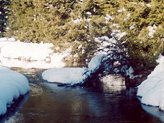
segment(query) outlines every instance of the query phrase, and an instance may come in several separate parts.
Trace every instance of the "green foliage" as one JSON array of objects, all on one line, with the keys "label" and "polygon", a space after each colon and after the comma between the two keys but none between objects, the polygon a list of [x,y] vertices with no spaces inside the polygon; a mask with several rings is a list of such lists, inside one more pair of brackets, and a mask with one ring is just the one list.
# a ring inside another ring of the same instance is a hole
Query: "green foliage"
[{"label": "green foliage", "polygon": [[8,10],[8,6],[7,8],[8,4],[9,6],[10,0],[0,0],[0,37],[2,37],[5,30],[6,24],[7,24],[7,20],[8,16],[7,17]]},{"label": "green foliage", "polygon": [[[150,67],[154,65],[155,61],[155,60],[159,54],[159,53],[164,51],[164,42],[163,44],[164,36],[164,29],[163,31],[164,25],[164,1],[158,0],[125,0],[123,1],[119,0],[115,0],[115,2],[111,1],[109,0],[108,3],[104,2],[101,7],[104,10],[103,13],[113,16],[113,20],[111,20],[110,25],[114,23],[119,25],[119,27],[113,27],[113,29],[118,29],[122,31],[127,33],[122,39],[122,41],[125,41],[127,46],[128,47],[130,56],[131,56],[132,64],[134,64],[137,62],[145,67]],[[153,32],[148,29],[152,27],[154,31],[152,35],[149,33]],[[134,67],[138,67],[135,64]],[[113,2],[112,6],[111,4]]]},{"label": "green foliage", "polygon": [[[96,48],[96,44],[93,39],[98,36],[104,35],[109,32],[110,28],[109,29],[107,25],[98,5],[98,2],[95,0],[84,0],[83,2],[75,0],[37,0],[12,0],[10,7],[11,10],[9,14],[8,25],[8,30],[6,30],[5,36],[14,36],[18,39],[23,41],[28,40],[26,41],[39,42],[43,41],[46,42],[50,42],[64,49],[73,46],[73,54],[79,52],[79,58],[78,62],[84,62],[85,58],[91,56],[94,52]],[[82,45],[86,50],[82,54],[77,45]],[[74,22],[77,20],[80,22]],[[88,50],[93,48],[94,50]]]},{"label": "green foliage", "polygon": [[[7,36],[14,36],[18,39],[23,40],[28,40],[34,42],[38,42],[42,41],[47,42],[51,42],[57,46],[64,48],[74,46],[73,54],[79,52],[81,59],[77,60],[80,62],[85,60],[85,58],[90,57],[94,52],[97,46],[94,40],[95,37],[101,36],[105,35],[110,36],[112,30],[121,30],[122,32],[126,32],[126,34],[121,40],[126,42],[132,61],[139,61],[140,64],[144,64],[144,66],[149,66],[154,63],[154,59],[159,55],[159,53],[164,51],[164,46],[163,42],[164,38],[164,0],[12,0],[10,6],[11,10],[9,14],[8,25],[7,24],[8,29],[5,34]],[[81,45],[86,49],[82,54],[78,46]],[[152,35],[148,34],[150,33],[149,27],[156,31]],[[111,19],[106,19],[107,16],[111,16]]]}]

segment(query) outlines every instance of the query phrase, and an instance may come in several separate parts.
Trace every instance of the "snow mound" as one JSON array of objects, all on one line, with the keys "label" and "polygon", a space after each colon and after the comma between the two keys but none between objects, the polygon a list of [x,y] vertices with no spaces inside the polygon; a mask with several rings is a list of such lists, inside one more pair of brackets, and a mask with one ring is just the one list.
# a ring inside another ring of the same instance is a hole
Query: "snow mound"
[{"label": "snow mound", "polygon": [[29,43],[17,41],[13,38],[0,38],[0,64],[4,66],[12,67],[31,68],[46,68],[59,67],[63,67],[65,66],[65,62],[64,64],[63,60],[66,56],[70,55],[71,49],[69,49],[61,53],[55,53],[53,49],[54,48],[53,44],[49,43]]},{"label": "snow mound", "polygon": [[157,106],[159,106],[160,109],[164,110],[164,63],[162,59],[164,59],[164,56],[162,56],[160,55],[159,59],[156,61],[160,61],[159,63],[154,70],[148,77],[146,80],[141,83],[138,87],[137,96],[140,96],[141,98],[141,103],[148,105]]},{"label": "snow mound", "polygon": [[87,78],[93,73],[97,71],[100,67],[102,63],[102,61],[105,55],[98,55],[94,56],[91,60],[88,65],[88,68],[70,68],[72,67],[68,68],[55,68],[49,69],[43,72],[42,74],[42,78],[47,81],[50,82],[54,82],[66,84],[70,84],[73,85],[79,83],[84,83]]},{"label": "snow mound", "polygon": [[11,103],[12,105],[13,100],[18,98],[20,96],[26,94],[29,90],[29,86],[27,78],[21,74],[4,67],[0,67],[0,115],[2,115],[6,113],[7,111],[7,106],[8,108]]},{"label": "snow mound", "polygon": [[49,82],[54,82],[66,84],[72,84],[83,83],[86,78],[87,78],[87,74],[84,73],[87,73],[87,69],[85,68],[51,68],[53,69],[49,69],[43,72],[42,75],[43,79],[48,81]]}]

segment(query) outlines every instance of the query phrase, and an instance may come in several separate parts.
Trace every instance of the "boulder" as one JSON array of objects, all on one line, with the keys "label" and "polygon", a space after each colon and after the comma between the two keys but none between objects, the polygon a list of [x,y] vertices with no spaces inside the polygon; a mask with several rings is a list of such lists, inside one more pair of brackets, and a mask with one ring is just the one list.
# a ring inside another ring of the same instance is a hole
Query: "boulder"
[{"label": "boulder", "polygon": [[125,84],[125,78],[123,77],[119,74],[109,74],[111,75],[107,75],[105,76],[100,78],[100,82],[102,83],[104,89],[106,90],[107,89],[114,90],[118,91],[119,90],[125,89],[126,85]]}]

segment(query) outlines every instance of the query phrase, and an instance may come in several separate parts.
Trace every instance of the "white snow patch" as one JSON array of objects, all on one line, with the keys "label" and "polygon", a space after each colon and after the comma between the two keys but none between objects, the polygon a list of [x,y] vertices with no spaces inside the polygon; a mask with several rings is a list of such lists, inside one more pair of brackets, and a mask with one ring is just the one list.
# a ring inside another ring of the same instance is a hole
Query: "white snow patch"
[{"label": "white snow patch", "polygon": [[7,108],[11,103],[12,105],[13,100],[18,98],[21,94],[22,95],[26,94],[29,90],[29,86],[27,78],[21,74],[4,67],[0,67],[0,115],[2,115],[6,113],[7,112]]},{"label": "white snow patch", "polygon": [[53,52],[53,50],[51,50],[52,46],[51,44],[42,44],[32,43],[16,42],[12,42],[10,46],[9,44],[1,48],[1,57],[6,57],[12,59],[19,59],[19,58],[21,59],[33,61],[43,60],[47,58],[45,57],[48,57],[48,53],[50,56]]},{"label": "white snow patch", "polygon": [[66,56],[70,55],[71,49],[69,49],[61,53],[55,53],[53,49],[54,48],[55,50],[55,47],[50,43],[28,43],[17,41],[13,38],[0,38],[0,65],[11,67],[31,68],[43,68],[60,67],[64,67],[65,65],[64,61],[63,60]]},{"label": "white snow patch", "polygon": [[130,30],[135,29],[135,25],[137,24],[133,23],[129,28]]},{"label": "white snow patch", "polygon": [[102,63],[103,58],[107,55],[101,54],[99,55],[97,55],[92,58],[88,65],[88,68],[91,73],[92,73],[96,71],[100,68],[100,66]]},{"label": "white snow patch", "polygon": [[147,7],[151,8],[153,6],[150,4],[146,4]]},{"label": "white snow patch", "polygon": [[115,37],[119,40],[124,36],[128,34],[126,32],[122,32],[119,30],[112,30],[114,31],[110,34]]},{"label": "white snow patch", "polygon": [[92,13],[88,11],[87,13],[86,11],[86,14],[91,16],[92,14]]},{"label": "white snow patch", "polygon": [[43,72],[42,74],[42,78],[47,81],[50,82],[54,82],[66,84],[70,84],[72,85],[85,82],[85,81],[90,75],[98,70],[101,64],[103,59],[106,56],[101,54],[102,55],[97,55],[92,58],[88,65],[88,68],[68,68],[70,67],[66,68],[55,68],[49,69]]},{"label": "white snow patch", "polygon": [[[95,38],[95,41],[103,44],[100,45],[104,45],[103,43],[108,43],[108,45],[111,44],[116,44],[118,42],[114,39],[116,38],[111,37],[110,39],[108,36],[103,36]],[[105,46],[106,46],[107,45],[105,45]]]},{"label": "white snow patch", "polygon": [[157,60],[155,61],[158,63],[164,63],[164,57],[160,54]]},{"label": "white snow patch", "polygon": [[141,83],[138,87],[137,95],[141,97],[141,101],[143,104],[155,106],[159,106],[160,109],[164,110],[164,56],[160,55],[158,60],[157,60],[159,63],[154,70],[148,77],[146,80]]},{"label": "white snow patch", "polygon": [[135,70],[131,67],[130,66],[128,70],[126,70],[126,75],[130,76],[128,77],[132,79],[136,76],[133,75],[134,71]]},{"label": "white snow patch", "polygon": [[105,19],[106,21],[113,20],[113,17],[107,14],[105,17]]},{"label": "white snow patch", "polygon": [[95,38],[95,42],[99,43],[98,44],[98,48],[99,46],[97,53],[96,51],[95,55],[102,54],[106,54],[106,56],[109,52],[110,49],[111,51],[111,47],[109,50],[109,46],[113,46],[117,43],[116,39],[112,37],[112,38],[107,37],[109,36],[100,36],[102,37],[97,37]]},{"label": "white snow patch", "polygon": [[78,19],[73,20],[73,23],[78,24],[82,21],[82,20],[78,18]]},{"label": "white snow patch", "polygon": [[118,8],[117,12],[120,13],[127,11],[126,10],[124,7],[119,9]]},{"label": "white snow patch", "polygon": [[154,26],[149,26],[147,27],[148,31],[148,35],[152,38],[153,38],[156,31],[157,27],[156,25],[152,25]]},{"label": "white snow patch", "polygon": [[126,21],[131,17],[131,13],[128,13],[126,17],[125,16],[124,21]]},{"label": "white snow patch", "polygon": [[87,72],[87,68],[51,68],[53,69],[49,69],[43,72],[42,75],[43,79],[48,81],[49,82],[54,82],[66,84],[72,84],[83,83],[87,76],[87,74],[84,74]]}]

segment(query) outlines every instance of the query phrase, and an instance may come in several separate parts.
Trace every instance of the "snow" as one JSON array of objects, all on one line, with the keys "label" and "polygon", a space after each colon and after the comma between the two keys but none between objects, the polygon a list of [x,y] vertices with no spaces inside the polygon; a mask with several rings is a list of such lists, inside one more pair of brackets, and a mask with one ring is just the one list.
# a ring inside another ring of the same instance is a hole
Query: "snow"
[{"label": "snow", "polygon": [[146,80],[141,83],[138,87],[138,90],[137,95],[141,97],[141,101],[143,104],[155,106],[159,106],[160,109],[164,110],[164,56],[160,55],[157,61],[158,61],[159,64],[156,67],[152,73],[148,76]]},{"label": "snow", "polygon": [[78,19],[73,20],[73,23],[78,24],[82,21],[82,20],[78,18]]},{"label": "snow", "polygon": [[124,7],[119,9],[118,8],[117,12],[120,13],[127,11],[126,10]]},{"label": "snow", "polygon": [[132,25],[128,28],[131,30],[135,29],[136,24],[135,23],[131,24]]},{"label": "snow", "polygon": [[71,68],[67,67],[69,68],[55,68],[49,69],[43,72],[42,75],[43,79],[48,81],[49,82],[54,82],[66,84],[72,84],[83,83],[86,78],[88,77],[87,74],[84,73],[87,73],[87,69],[85,68]]},{"label": "snow", "polygon": [[99,55],[94,56],[88,64],[88,68],[91,73],[95,72],[96,71],[100,68],[100,66],[102,63],[103,58],[107,55],[101,54]]},{"label": "snow", "polygon": [[120,30],[114,30],[111,35],[114,36],[119,40],[126,35],[128,34],[125,32],[120,32]]},{"label": "snow", "polygon": [[[109,45],[110,44],[116,44],[118,42],[113,38],[114,37],[110,38],[107,36],[103,36],[99,37],[96,37],[95,40],[96,42],[101,43],[102,47],[103,45],[104,47]],[[107,44],[106,45],[106,43],[107,43]]]},{"label": "snow", "polygon": [[156,31],[157,27],[156,25],[152,25],[154,26],[149,26],[147,27],[148,31],[148,35],[152,38],[153,38]]},{"label": "snow", "polygon": [[6,113],[7,112],[7,108],[12,104],[13,100],[18,98],[20,96],[26,94],[29,90],[29,86],[27,78],[21,74],[4,67],[0,67],[0,115],[2,115]]},{"label": "snow", "polygon": [[117,43],[116,39],[112,37],[112,38],[107,37],[109,36],[100,36],[102,37],[97,37],[93,40],[96,40],[94,41],[98,43],[98,52],[94,53],[97,55],[98,54],[106,54],[106,56],[109,52],[108,51],[112,49],[110,48],[109,50],[109,46],[113,46]]},{"label": "snow", "polygon": [[92,58],[88,65],[88,68],[73,68],[69,67],[65,68],[52,68],[47,70],[42,73],[42,78],[47,81],[50,82],[54,82],[66,84],[70,84],[72,85],[80,83],[84,83],[85,81],[90,75],[98,70],[100,66],[105,55],[104,55],[100,54],[102,55],[97,55]]},{"label": "snow", "polygon": [[164,63],[164,57],[160,54],[157,60],[155,61],[158,63]]},{"label": "snow", "polygon": [[105,19],[106,21],[113,20],[113,17],[107,14],[105,17]]},{"label": "snow", "polygon": [[[12,42],[12,45],[7,45],[1,48],[1,57],[7,57],[13,59],[17,59],[21,56],[23,56],[22,60],[24,58],[25,60],[29,60],[33,61],[42,60],[46,59],[48,53],[49,54],[53,53],[54,52],[50,49],[51,47],[51,45],[47,44],[39,44],[39,47],[38,44],[34,43],[30,43],[18,42]],[[30,51],[26,48],[29,47],[30,47]]]},{"label": "snow", "polygon": [[130,79],[133,79],[135,77],[133,73],[134,73],[134,69],[130,66],[128,70],[126,70],[126,75],[128,75]]},{"label": "snow", "polygon": [[85,13],[88,15],[92,15],[92,13],[88,11],[88,12]]},{"label": "snow", "polygon": [[29,43],[17,41],[13,38],[0,38],[0,65],[6,66],[8,67],[12,67],[31,68],[41,68],[64,67],[65,65],[64,61],[63,60],[66,56],[70,55],[71,49],[68,49],[61,53],[55,53],[53,49],[54,48],[53,44],[49,43]]}]

